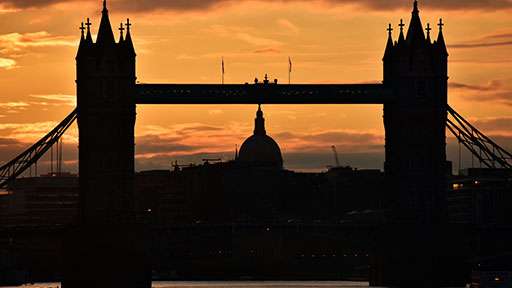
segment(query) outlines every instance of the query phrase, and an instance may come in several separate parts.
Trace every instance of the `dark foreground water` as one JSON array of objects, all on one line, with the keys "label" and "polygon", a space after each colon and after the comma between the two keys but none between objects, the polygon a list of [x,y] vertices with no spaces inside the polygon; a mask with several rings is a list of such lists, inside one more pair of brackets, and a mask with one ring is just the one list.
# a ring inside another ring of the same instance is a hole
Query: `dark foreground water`
[{"label": "dark foreground water", "polygon": [[[368,287],[368,282],[351,282],[327,281],[329,282],[321,281],[292,281],[280,282],[270,281],[268,282],[153,282],[153,287],[158,288],[224,288],[222,287],[231,288],[305,288],[355,288]],[[45,283],[43,284],[35,284],[20,286],[18,287],[29,288],[60,288],[60,283]]]}]

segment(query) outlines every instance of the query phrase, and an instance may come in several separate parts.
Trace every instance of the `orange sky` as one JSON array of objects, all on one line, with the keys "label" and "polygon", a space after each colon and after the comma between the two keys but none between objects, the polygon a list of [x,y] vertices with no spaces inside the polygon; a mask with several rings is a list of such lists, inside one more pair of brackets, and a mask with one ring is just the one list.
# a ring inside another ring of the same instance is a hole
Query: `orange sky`
[{"label": "orange sky", "polygon": [[[140,82],[197,83],[219,83],[221,56],[226,61],[226,83],[244,83],[268,73],[282,82],[287,82],[288,56],[293,62],[292,83],[345,83],[380,82],[382,78],[382,58],[387,36],[387,22],[396,26],[402,17],[408,24],[412,1],[356,0],[320,0],[242,1],[223,0],[131,1],[109,1],[111,23],[116,26],[128,16],[134,24],[132,30],[137,52],[137,74]],[[0,160],[5,161],[14,156],[47,132],[73,109],[75,90],[75,56],[79,34],[78,25],[89,16],[95,33],[99,21],[101,1],[37,0],[0,0],[0,84],[3,91],[0,102]],[[419,2],[423,23],[435,24],[441,16],[445,23],[445,38],[449,47],[450,105],[507,148],[512,151],[512,2],[505,0],[486,1],[482,0],[425,0]],[[329,148],[337,145],[342,163],[364,168],[381,168],[384,157],[383,140],[382,106],[264,106],[267,130],[282,147],[286,168],[318,171],[335,162]],[[220,154],[226,160],[233,156],[235,147],[251,134],[256,106],[138,106],[137,131],[137,169],[167,168],[173,159],[185,163]],[[76,128],[67,133],[65,157],[68,169],[76,170]],[[450,160],[457,161],[455,145],[450,141],[448,149]]]}]

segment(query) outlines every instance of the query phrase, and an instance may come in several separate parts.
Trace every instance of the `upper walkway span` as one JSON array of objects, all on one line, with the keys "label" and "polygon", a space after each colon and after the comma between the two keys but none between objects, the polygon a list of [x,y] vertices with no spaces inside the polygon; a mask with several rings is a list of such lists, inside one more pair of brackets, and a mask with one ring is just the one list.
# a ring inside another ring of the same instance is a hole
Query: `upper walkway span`
[{"label": "upper walkway span", "polygon": [[142,84],[136,85],[136,104],[142,104],[383,104],[393,100],[391,90],[385,88],[383,84],[275,84],[267,81],[263,83],[247,84]]}]

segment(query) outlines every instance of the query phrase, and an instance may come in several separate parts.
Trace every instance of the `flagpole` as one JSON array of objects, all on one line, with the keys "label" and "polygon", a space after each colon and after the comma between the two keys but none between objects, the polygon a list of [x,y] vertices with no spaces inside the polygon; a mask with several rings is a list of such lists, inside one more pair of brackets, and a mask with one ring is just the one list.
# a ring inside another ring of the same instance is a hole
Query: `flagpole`
[{"label": "flagpole", "polygon": [[224,63],[224,59],[222,56],[222,85],[224,85],[225,69]]},{"label": "flagpole", "polygon": [[290,56],[289,58],[289,63],[288,76],[289,84],[288,82],[289,86],[291,84],[291,80],[292,64]]}]

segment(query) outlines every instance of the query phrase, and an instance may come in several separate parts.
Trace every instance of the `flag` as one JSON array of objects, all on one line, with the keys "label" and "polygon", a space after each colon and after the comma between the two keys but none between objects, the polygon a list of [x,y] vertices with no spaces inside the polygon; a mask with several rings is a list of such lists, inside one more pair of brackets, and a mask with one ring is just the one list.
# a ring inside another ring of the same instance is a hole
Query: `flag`
[{"label": "flag", "polygon": [[293,72],[292,71],[292,62],[290,56],[289,58],[289,73]]}]

